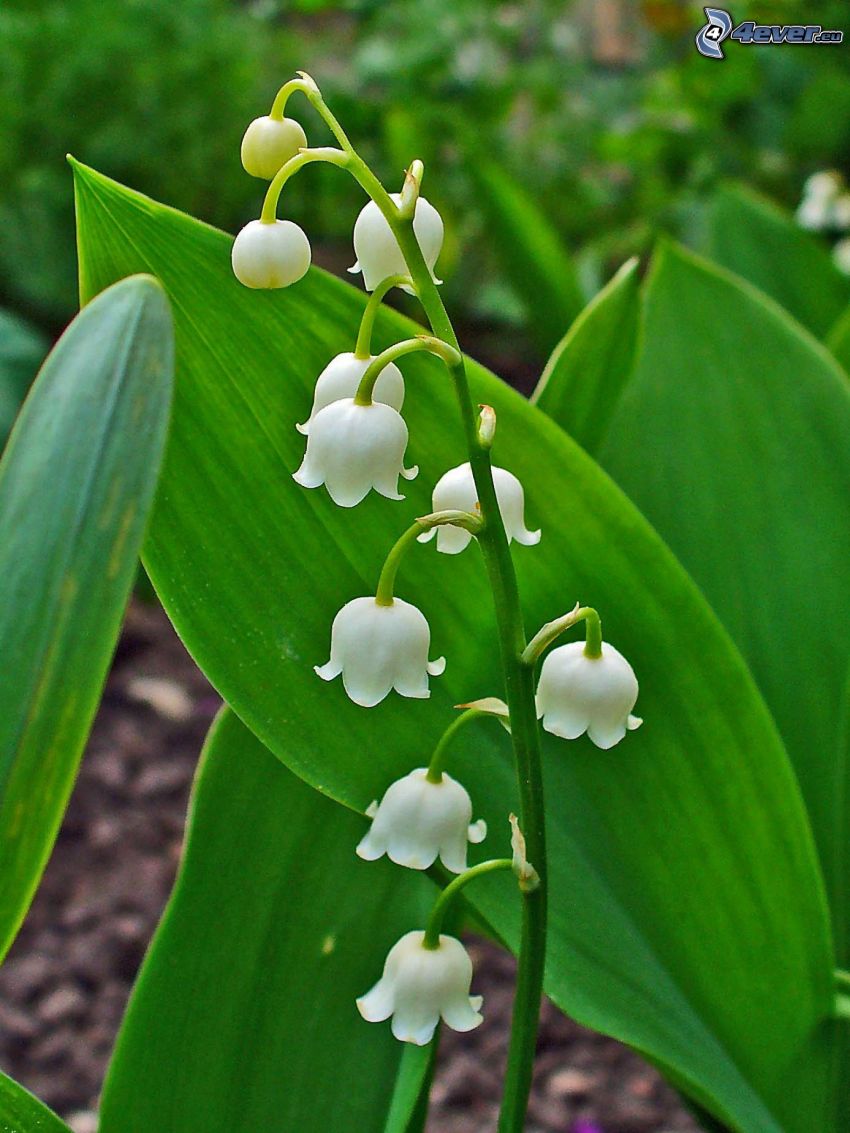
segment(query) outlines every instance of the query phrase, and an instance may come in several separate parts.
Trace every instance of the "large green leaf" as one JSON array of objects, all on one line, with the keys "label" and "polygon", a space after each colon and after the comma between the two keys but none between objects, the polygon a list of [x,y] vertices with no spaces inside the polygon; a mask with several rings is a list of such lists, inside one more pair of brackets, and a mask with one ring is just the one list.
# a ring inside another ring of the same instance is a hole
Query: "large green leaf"
[{"label": "large green leaf", "polygon": [[172,383],[172,330],[167,301],[156,281],[141,277],[117,285],[74,320],[46,362],[19,417],[0,466],[0,640],[4,649],[0,694],[0,956],[4,955],[26,910],[52,846],[104,680],[135,571],[163,450]]},{"label": "large green leaf", "polygon": [[40,333],[15,316],[0,309],[0,450],[4,444],[27,391],[47,351],[47,342]]},{"label": "large green leaf", "polygon": [[837,941],[842,952],[847,928],[848,847],[842,762],[837,753],[840,704],[850,660],[850,395],[846,378],[821,346],[755,290],[685,253],[670,248],[658,256],[648,282],[642,351],[634,377],[619,403],[601,454],[602,462],[656,526],[699,583],[748,660],[785,739],[806,800],[832,898]]},{"label": "large green leaf", "polygon": [[4,1074],[0,1073],[0,1130],[4,1133],[70,1133],[69,1127],[41,1102],[16,1082]]},{"label": "large green leaf", "polygon": [[[497,459],[525,479],[530,522],[544,524],[543,542],[516,555],[529,621],[534,625],[583,599],[601,606],[610,638],[632,658],[641,677],[643,728],[611,752],[550,740],[544,751],[552,870],[552,913],[546,988],[555,1001],[583,1022],[632,1043],[731,1128],[750,1133],[826,1133],[833,1128],[823,1021],[830,1008],[832,958],[821,881],[797,787],[773,725],[740,658],[695,587],[646,522],[594,463],[546,417],[479,367],[470,365],[473,393],[498,411]],[[500,690],[492,616],[474,549],[453,559],[417,547],[401,572],[398,592],[423,607],[431,620],[435,650],[449,654],[446,676],[435,680],[430,703],[392,698],[368,713],[316,678],[311,666],[326,659],[331,618],[344,601],[370,591],[392,537],[429,505],[429,487],[446,468],[464,459],[454,397],[440,364],[420,356],[405,359],[412,458],[423,466],[403,506],[372,498],[353,512],[334,508],[323,492],[302,492],[290,480],[304,446],[293,426],[306,412],[316,374],[336,351],[349,348],[364,301],[352,288],[315,270],[285,293],[244,291],[229,274],[229,238],[77,166],[82,286],[87,296],[122,274],[145,267],[161,277],[176,312],[178,371],[173,435],[147,549],[147,566],[167,609],[194,656],[253,731],[300,776],[353,808],[361,809],[394,778],[425,759],[456,703]],[[456,746],[452,765],[490,825],[487,854],[507,849],[507,814],[516,801],[507,737],[497,725],[484,721]],[[517,897],[509,878],[494,876],[470,891],[475,908],[503,938],[516,942]],[[382,345],[415,329],[398,315],[385,311],[377,327]]]},{"label": "large green leaf", "polygon": [[[331,1130],[383,1133],[403,1049],[386,1026],[366,1024],[353,1003],[379,976],[387,949],[405,932],[422,925],[435,891],[427,878],[406,876],[388,863],[362,863],[354,853],[366,824],[310,788],[283,767],[230,711],[224,709],[209,736],[194,789],[187,848],[178,881],[135,988],[103,1093],[101,1133],[141,1133],[156,1129],[200,1133],[227,1129],[231,1133],[321,1133]],[[428,1051],[418,1049],[405,1063],[404,1091],[414,1101],[428,1063]]]},{"label": "large green leaf", "polygon": [[468,168],[478,191],[478,202],[488,219],[494,236],[493,246],[510,284],[525,306],[530,325],[539,344],[547,353],[555,346],[585,304],[574,262],[555,227],[533,199],[503,168],[482,154],[477,154],[468,161]]},{"label": "large green leaf", "polygon": [[850,280],[839,272],[826,249],[816,238],[801,229],[790,216],[769,200],[740,185],[726,185],[719,190],[710,210],[706,250],[711,259],[748,280],[776,300],[816,335],[824,336],[850,301]]},{"label": "large green leaf", "polygon": [[543,411],[556,420],[591,454],[595,454],[602,443],[620,394],[630,375],[636,351],[639,313],[638,262],[634,259],[625,264],[579,316],[554,351],[531,399]]}]

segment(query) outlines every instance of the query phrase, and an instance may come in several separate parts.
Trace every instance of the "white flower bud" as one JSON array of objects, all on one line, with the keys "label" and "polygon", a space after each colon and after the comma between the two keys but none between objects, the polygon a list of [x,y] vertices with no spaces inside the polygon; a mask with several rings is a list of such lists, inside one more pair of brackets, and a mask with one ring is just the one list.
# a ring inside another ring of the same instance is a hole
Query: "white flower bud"
[{"label": "white flower bud", "polygon": [[[519,480],[507,470],[493,466],[492,471],[498,505],[509,541],[513,539],[524,545],[530,546],[539,543],[542,532],[526,530],[524,519],[524,492]],[[432,510],[436,512],[447,510],[458,510],[475,513],[481,510],[470,464],[467,462],[445,473],[436,484],[432,496]],[[418,535],[419,542],[426,542],[436,534],[438,551],[448,554],[458,554],[467,547],[472,537],[467,529],[444,524]]]},{"label": "white flower bud", "polygon": [[366,860],[377,860],[385,854],[396,864],[418,870],[428,869],[438,856],[449,871],[460,874],[467,869],[467,843],[480,843],[486,835],[486,824],[482,819],[471,825],[472,807],[469,795],[460,783],[444,773],[439,783],[427,779],[427,768],[419,768],[390,785],[380,803],[374,802],[368,813],[373,819],[370,829],[357,847],[357,855]]},{"label": "white flower bud", "polygon": [[429,662],[430,630],[427,620],[418,608],[396,597],[390,606],[379,605],[374,597],[361,597],[348,602],[336,615],[332,624],[330,658],[324,666],[315,666],[315,672],[327,682],[341,674],[345,691],[352,701],[364,707],[373,707],[383,700],[393,688],[403,696],[421,699],[429,698],[428,677],[441,675],[445,668],[445,657]]},{"label": "white flower bud", "polygon": [[819,197],[804,197],[798,207],[795,215],[798,224],[803,228],[810,231],[818,231],[827,227],[829,223],[830,207],[829,202]]},{"label": "white flower bud", "polygon": [[307,139],[303,129],[297,121],[287,118],[280,120],[263,115],[253,120],[246,129],[241,145],[241,158],[244,169],[252,176],[270,181],[283,165],[307,145]]},{"label": "white flower bud", "polygon": [[[309,435],[311,421],[321,409],[339,400],[354,398],[364,373],[376,356],[359,359],[351,352],[344,352],[334,357],[321,373],[316,383],[312,408],[308,421],[295,427],[304,435]],[[401,372],[394,363],[388,363],[381,371],[373,389],[373,401],[391,406],[397,413],[401,411],[405,393],[404,381]]]},{"label": "white flower bud", "polygon": [[232,267],[235,275],[244,286],[257,289],[269,289],[286,287],[302,278],[310,266],[311,252],[309,241],[303,230],[293,222],[277,220],[270,222],[256,220],[248,223],[236,236],[232,249]]},{"label": "white flower bud", "polygon": [[628,730],[634,730],[642,723],[641,719],[630,714],[638,695],[638,683],[630,663],[612,646],[603,642],[601,658],[589,658],[584,654],[585,642],[575,641],[552,650],[543,660],[537,690],[537,711],[545,730],[564,739],[574,739],[586,732],[593,743],[599,748],[608,749],[620,741]]},{"label": "white flower bud", "polygon": [[324,484],[334,502],[343,507],[352,507],[362,501],[372,488],[388,499],[400,500],[404,498],[398,491],[398,476],[413,480],[419,468],[405,469],[403,462],[408,439],[407,426],[398,411],[378,401],[365,406],[356,404],[353,398],[343,398],[324,407],[310,421],[306,452],[302,464],[292,477],[305,488],[315,488]]},{"label": "white flower bud", "polygon": [[813,198],[828,202],[834,198],[841,190],[843,183],[843,179],[840,172],[826,170],[816,172],[809,176],[803,186],[803,197]]},{"label": "white flower bud", "polygon": [[440,1018],[452,1029],[462,1032],[470,1031],[481,1023],[482,997],[469,995],[473,971],[471,959],[463,945],[455,937],[440,935],[437,949],[424,948],[424,931],[413,931],[403,936],[388,953],[381,979],[368,993],[357,1000],[357,1006],[363,1018],[370,1022],[382,1022],[392,1017],[392,1033],[399,1040],[422,1046],[430,1042]]},{"label": "white flower bud", "polygon": [[[374,201],[370,201],[362,209],[355,223],[353,237],[354,248],[357,261],[349,271],[353,273],[362,271],[366,290],[373,291],[384,279],[394,275],[408,275],[409,271],[400,247],[387,221]],[[427,200],[420,196],[417,200],[413,223],[413,231],[435,283],[440,283],[433,270],[442,247],[444,230],[442,220],[438,212]],[[401,194],[389,194],[397,205],[401,200]]]}]

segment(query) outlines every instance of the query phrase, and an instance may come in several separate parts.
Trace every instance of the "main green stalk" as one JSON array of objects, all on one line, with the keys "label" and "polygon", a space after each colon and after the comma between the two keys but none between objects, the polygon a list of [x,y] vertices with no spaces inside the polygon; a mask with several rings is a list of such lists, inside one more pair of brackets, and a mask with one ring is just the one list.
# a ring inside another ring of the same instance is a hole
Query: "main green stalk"
[{"label": "main green stalk", "polygon": [[[479,440],[476,414],[462,358],[451,370],[458,397],[470,463],[485,526],[478,535],[495,602],[519,790],[521,826],[526,839],[528,858],[539,874],[541,884],[532,892],[523,894],[523,914],[511,1037],[498,1133],[520,1133],[524,1126],[535,1056],[545,960],[547,916],[547,885],[544,802],[539,735],[535,703],[533,669],[521,661],[526,639],[516,575],[496,496],[489,451]],[[381,209],[399,243],[417,293],[434,333],[460,352],[459,342],[413,232],[411,220],[402,220],[385,190],[358,156],[353,154],[349,169]]]}]

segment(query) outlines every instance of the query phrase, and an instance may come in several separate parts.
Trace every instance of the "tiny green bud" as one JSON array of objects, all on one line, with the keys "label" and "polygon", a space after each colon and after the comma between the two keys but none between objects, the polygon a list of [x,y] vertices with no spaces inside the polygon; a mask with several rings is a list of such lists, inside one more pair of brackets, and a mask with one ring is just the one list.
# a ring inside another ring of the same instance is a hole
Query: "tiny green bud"
[{"label": "tiny green bud", "polygon": [[496,427],[496,413],[492,406],[486,405],[479,405],[480,410],[478,430],[478,437],[480,442],[483,447],[488,449],[492,447],[495,435]]},{"label": "tiny green bud", "polygon": [[540,886],[540,879],[536,870],[528,860],[526,854],[526,844],[516,816],[512,813],[509,817],[512,830],[511,841],[513,853],[512,862],[513,871],[518,880],[521,891],[525,893],[532,892]]}]

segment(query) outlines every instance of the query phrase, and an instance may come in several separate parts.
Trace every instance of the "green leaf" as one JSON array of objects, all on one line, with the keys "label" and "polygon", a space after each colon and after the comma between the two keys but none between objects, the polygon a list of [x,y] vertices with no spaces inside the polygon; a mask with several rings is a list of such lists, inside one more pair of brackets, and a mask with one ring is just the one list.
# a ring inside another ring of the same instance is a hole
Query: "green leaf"
[{"label": "green leaf", "polygon": [[[422,926],[435,891],[424,875],[406,875],[386,861],[366,864],[354,851],[367,826],[360,817],[342,810],[287,771],[229,710],[223,710],[209,735],[194,790],[187,847],[179,878],[136,985],[105,1086],[100,1127],[103,1133],[143,1133],[156,1129],[196,1133],[227,1129],[231,1133],[324,1133],[325,1129],[382,1133],[400,1062],[404,1069],[402,1092],[414,1103],[428,1068],[427,1047],[403,1059],[404,1046],[391,1036],[389,1025],[366,1024],[357,1013],[354,1000],[379,978],[387,950],[405,931]],[[405,1122],[387,1128],[387,1133],[404,1133]]]},{"label": "green leaf", "polygon": [[[497,462],[519,474],[527,488],[529,521],[545,526],[541,546],[515,553],[530,627],[584,599],[602,608],[609,638],[631,658],[640,676],[643,728],[609,752],[547,738],[544,753],[551,851],[552,903],[547,989],[554,1001],[582,1022],[631,1043],[730,1128],[750,1133],[832,1132],[829,1053],[821,1025],[832,1008],[832,959],[822,885],[801,800],[778,735],[744,665],[696,588],[640,514],[589,458],[549,419],[480,367],[469,364],[474,396],[498,411]],[[431,621],[435,654],[446,651],[449,665],[426,703],[390,697],[372,712],[359,709],[311,671],[327,658],[330,622],[345,600],[373,592],[380,565],[393,537],[430,506],[430,487],[445,469],[465,459],[453,391],[437,361],[417,354],[404,361],[412,459],[423,466],[403,505],[372,498],[352,512],[333,507],[324,492],[299,490],[290,479],[304,449],[293,425],[307,413],[315,377],[334,352],[351,348],[364,296],[317,270],[283,293],[249,293],[231,278],[227,237],[77,166],[83,290],[89,295],[119,275],[144,267],[159,274],[176,308],[178,375],[173,432],[145,559],[155,586],[189,649],[248,726],[299,776],[360,811],[395,778],[425,761],[457,703],[501,692],[493,619],[475,549],[453,559],[417,546],[399,574],[399,594],[421,606]],[[507,735],[497,723],[485,721],[467,730],[450,763],[490,827],[486,856],[508,852],[508,815],[516,796]],[[500,937],[516,944],[518,915],[515,885],[497,875],[468,890],[476,911]],[[417,329],[386,310],[377,325],[380,347]]]},{"label": "green leaf", "polygon": [[3,675],[0,690],[0,954],[4,955],[25,913],[52,846],[100,694],[133,578],[163,449],[172,382],[172,331],[167,301],[155,280],[139,277],[116,286],[75,319],[48,358],[19,417],[0,465],[0,639],[3,643]]},{"label": "green leaf", "polygon": [[7,438],[28,389],[47,352],[48,346],[44,337],[20,319],[6,311],[0,310],[0,451]]},{"label": "green leaf", "polygon": [[595,454],[603,440],[618,398],[630,375],[636,350],[639,312],[638,261],[634,259],[625,264],[577,318],[550,358],[531,399],[540,409],[562,425],[570,435],[590,453]]},{"label": "green leaf", "polygon": [[803,790],[832,898],[839,955],[843,955],[847,924],[848,848],[845,792],[838,788],[845,773],[837,752],[841,702],[850,659],[850,393],[846,379],[822,346],[752,288],[681,251],[666,248],[658,257],[648,280],[642,351],[633,378],[619,404],[600,457],[604,465],[650,519],[691,572],[743,651],[779,726]]},{"label": "green leaf", "polygon": [[777,301],[817,336],[824,336],[850,301],[850,280],[838,270],[823,244],[796,224],[792,216],[767,199],[740,185],[728,185],[719,189],[709,213],[706,254],[714,261],[746,279]]},{"label": "green leaf", "polygon": [[0,1129],[5,1133],[70,1133],[69,1127],[47,1107],[15,1081],[0,1072]]},{"label": "green leaf", "polygon": [[574,263],[557,230],[532,197],[500,166],[478,153],[469,159],[468,168],[478,192],[478,203],[487,217],[493,234],[493,247],[500,261],[508,281],[524,304],[533,333],[540,346],[547,352],[554,347],[585,304]]}]

